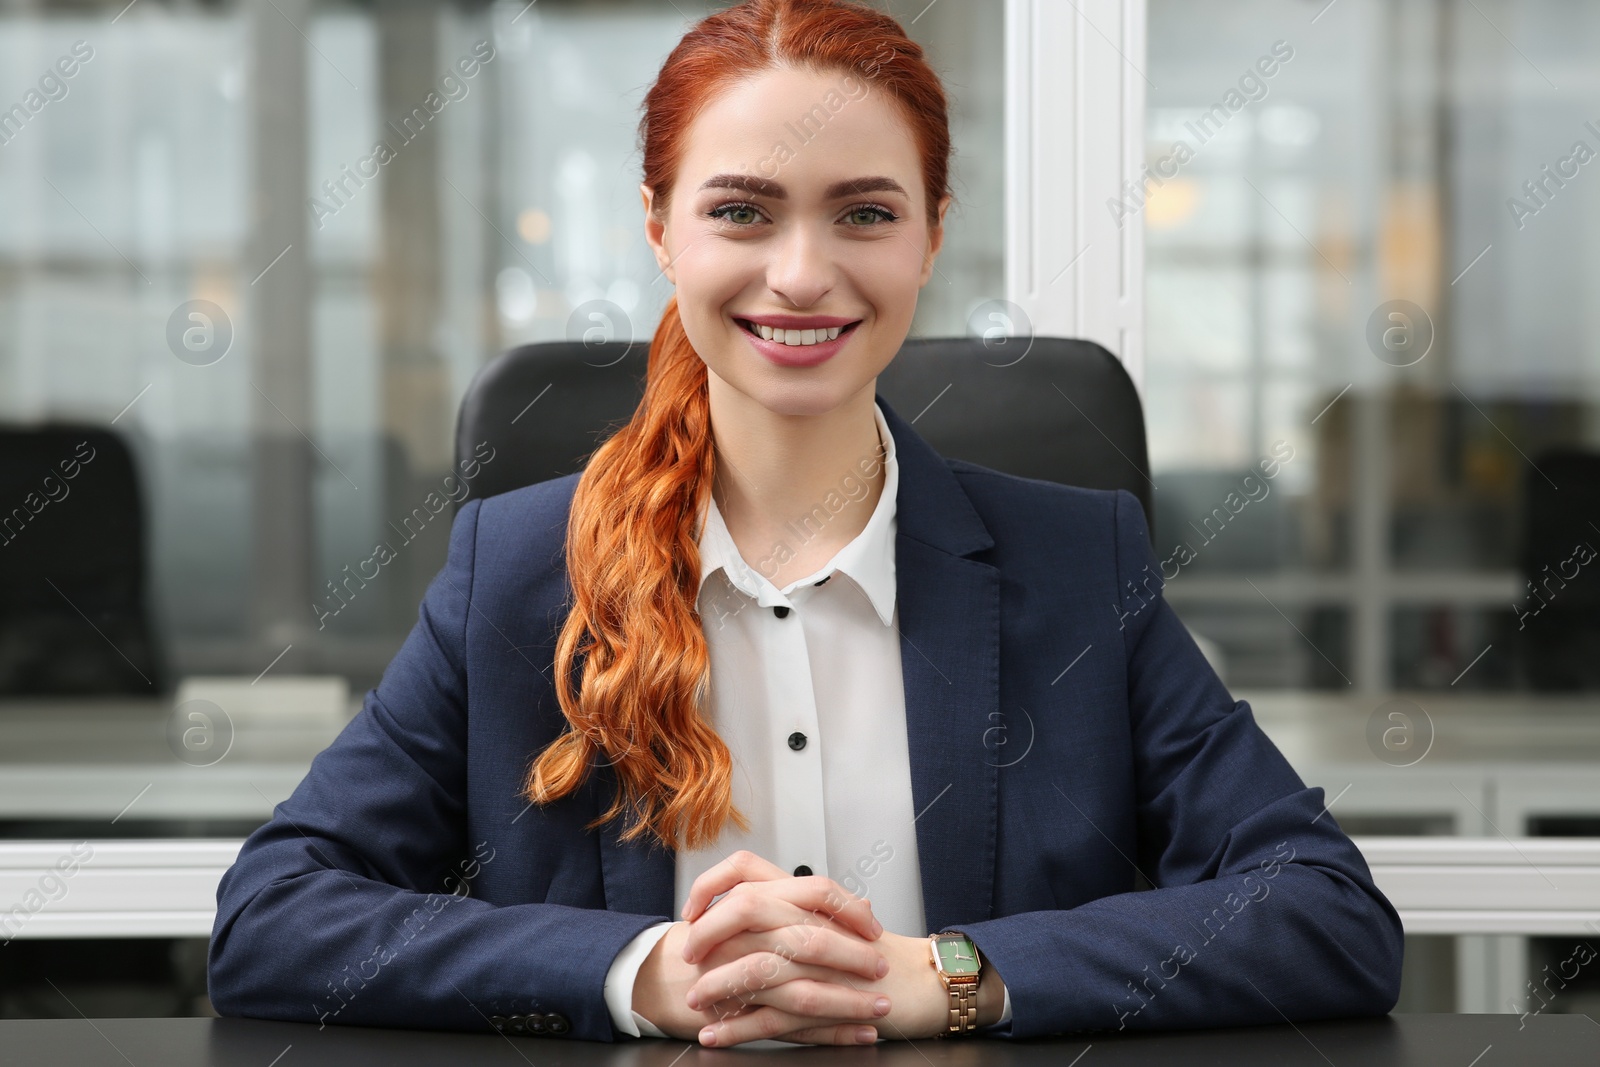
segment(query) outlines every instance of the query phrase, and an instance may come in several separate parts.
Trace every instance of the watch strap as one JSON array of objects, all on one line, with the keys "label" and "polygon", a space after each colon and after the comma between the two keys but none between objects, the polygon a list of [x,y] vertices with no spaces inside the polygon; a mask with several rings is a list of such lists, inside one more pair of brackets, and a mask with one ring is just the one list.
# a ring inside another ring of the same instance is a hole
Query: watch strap
[{"label": "watch strap", "polygon": [[978,1006],[977,1001],[977,983],[968,981],[953,981],[947,983],[947,992],[949,1000],[946,1028],[936,1036],[941,1037],[971,1033],[977,1029]]}]

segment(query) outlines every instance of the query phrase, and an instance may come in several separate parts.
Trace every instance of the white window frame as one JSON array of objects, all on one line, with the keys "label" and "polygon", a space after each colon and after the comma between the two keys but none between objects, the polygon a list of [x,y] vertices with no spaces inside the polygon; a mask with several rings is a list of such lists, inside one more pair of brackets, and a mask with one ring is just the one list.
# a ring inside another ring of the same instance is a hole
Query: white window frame
[{"label": "white window frame", "polygon": [[1025,312],[1033,335],[1093,339],[1119,357],[1144,397],[1144,266],[1142,213],[1127,213],[1119,224],[1108,204],[1125,198],[1127,183],[1139,181],[1144,159],[1146,88],[1146,0],[1006,0],[1005,94],[1006,194],[1005,272],[1007,299]]}]

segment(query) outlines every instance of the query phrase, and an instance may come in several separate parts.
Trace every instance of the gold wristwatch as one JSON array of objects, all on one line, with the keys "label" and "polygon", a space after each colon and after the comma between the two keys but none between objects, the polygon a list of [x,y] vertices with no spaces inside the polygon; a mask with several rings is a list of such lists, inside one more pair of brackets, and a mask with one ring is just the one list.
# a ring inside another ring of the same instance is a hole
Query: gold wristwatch
[{"label": "gold wristwatch", "polygon": [[976,947],[966,935],[949,930],[929,935],[931,962],[944,984],[949,998],[948,1027],[938,1033],[937,1037],[970,1034],[977,1029],[978,1006],[977,1002],[982,963]]}]

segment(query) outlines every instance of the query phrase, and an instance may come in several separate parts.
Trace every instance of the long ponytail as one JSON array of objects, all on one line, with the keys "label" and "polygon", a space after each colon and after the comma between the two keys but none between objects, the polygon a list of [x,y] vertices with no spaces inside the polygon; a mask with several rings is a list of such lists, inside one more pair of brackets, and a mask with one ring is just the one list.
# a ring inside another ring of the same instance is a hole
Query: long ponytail
[{"label": "long ponytail", "polygon": [[[547,747],[532,767],[524,796],[540,803],[566,796],[583,782],[595,757],[602,754],[616,772],[620,792],[596,825],[633,808],[639,819],[622,834],[627,841],[650,829],[664,842],[684,838],[692,849],[714,839],[730,815],[745,829],[749,822],[731,804],[731,753],[701,713],[709,691],[709,656],[696,605],[700,560],[694,527],[712,485],[714,457],[705,366],[684,332],[674,295],[669,301],[648,353],[646,390],[634,417],[595,451],[576,487],[567,530],[566,553],[574,602],[555,644],[556,694],[571,728]],[[583,656],[580,691],[572,693],[570,664]]]}]

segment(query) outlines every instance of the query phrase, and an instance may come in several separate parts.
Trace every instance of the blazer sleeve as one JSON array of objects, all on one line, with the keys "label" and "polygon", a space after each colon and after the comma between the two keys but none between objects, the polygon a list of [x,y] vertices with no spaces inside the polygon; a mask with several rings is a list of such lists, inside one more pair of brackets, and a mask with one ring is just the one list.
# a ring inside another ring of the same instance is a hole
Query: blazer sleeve
[{"label": "blazer sleeve", "polygon": [[1135,777],[1137,848],[1118,847],[1154,888],[1102,897],[1069,909],[1027,912],[959,926],[1008,985],[1012,1021],[989,1032],[1006,1039],[1085,1030],[1195,1028],[1387,1013],[1398,999],[1404,933],[1397,913],[1374,884],[1363,856],[1325,810],[1323,789],[1308,789],[1253,718],[1247,702],[1234,701],[1162,594],[1160,572],[1137,498],[1119,489],[1115,509],[1116,563]]},{"label": "blazer sleeve", "polygon": [[217,912],[208,955],[209,996],[216,1011],[225,1016],[416,1028],[490,1031],[495,1002],[530,1001],[537,1012],[565,1016],[574,1039],[616,1040],[602,988],[609,964],[626,943],[661,918],[551,903],[496,905],[471,897],[471,881],[493,857],[494,841],[469,842],[466,830],[467,764],[466,636],[474,574],[474,550],[481,499],[465,503],[453,521],[446,564],[425,592],[417,623],[354,719],[313,762],[299,786],[247,840],[217,889]]}]

